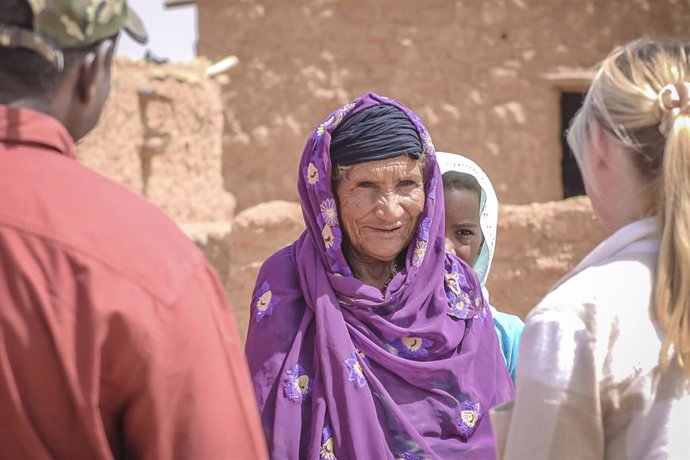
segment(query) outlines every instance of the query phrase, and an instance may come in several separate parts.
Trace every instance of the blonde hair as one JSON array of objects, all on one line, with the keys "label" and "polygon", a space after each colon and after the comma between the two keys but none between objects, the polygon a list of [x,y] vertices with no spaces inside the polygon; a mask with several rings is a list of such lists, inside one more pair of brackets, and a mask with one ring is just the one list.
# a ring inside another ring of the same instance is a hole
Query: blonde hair
[{"label": "blonde hair", "polygon": [[657,215],[661,236],[654,300],[656,317],[665,334],[660,356],[661,365],[665,367],[674,359],[685,375],[690,379],[690,102],[688,98],[690,90],[690,42],[637,40],[613,51],[602,63],[588,91],[582,108],[574,120],[568,134],[568,141],[581,167],[585,164],[581,159],[589,140],[589,124],[594,121],[626,147],[650,198],[646,211],[648,215]]}]

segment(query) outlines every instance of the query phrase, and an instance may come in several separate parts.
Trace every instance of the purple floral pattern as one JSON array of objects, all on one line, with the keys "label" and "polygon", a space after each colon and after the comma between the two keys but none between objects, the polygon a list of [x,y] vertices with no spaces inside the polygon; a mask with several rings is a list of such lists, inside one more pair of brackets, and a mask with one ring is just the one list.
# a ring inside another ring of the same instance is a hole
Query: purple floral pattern
[{"label": "purple floral pattern", "polygon": [[326,190],[326,185],[324,181],[327,177],[326,173],[316,165],[320,164],[315,158],[307,167],[303,168],[303,171],[306,185],[310,188],[313,188],[322,192]]},{"label": "purple floral pattern", "polygon": [[334,445],[334,441],[331,430],[329,426],[324,426],[322,432],[320,452],[320,460],[338,460],[335,454]]},{"label": "purple floral pattern", "polygon": [[364,375],[363,370],[359,361],[357,352],[353,351],[351,357],[345,360],[349,370],[349,374],[348,378],[350,382],[354,382],[361,388],[366,385],[366,379]]},{"label": "purple floral pattern", "polygon": [[460,319],[465,319],[469,318],[473,316],[472,311],[472,302],[468,294],[462,291],[457,295],[448,295],[449,301],[449,308],[448,315]]},{"label": "purple floral pattern", "polygon": [[331,198],[326,198],[320,205],[320,211],[325,223],[330,226],[334,226],[338,225],[338,220],[337,209],[336,205],[335,200]]},{"label": "purple floral pattern", "polygon": [[460,269],[458,262],[453,262],[449,270],[445,274],[446,295],[449,303],[448,315],[458,319],[466,319],[471,318],[482,312],[482,308],[477,308],[477,298],[479,298],[480,306],[482,302],[481,293],[474,293],[464,273]]},{"label": "purple floral pattern", "polygon": [[430,217],[425,217],[422,221],[419,226],[419,238],[424,241],[428,242],[429,238],[429,234],[432,221]]},{"label": "purple floral pattern", "polygon": [[453,271],[445,274],[445,280],[447,289],[455,295],[459,295],[462,291],[463,288],[467,288],[468,286],[467,280],[464,274],[457,271]]},{"label": "purple floral pattern", "polygon": [[288,378],[284,384],[284,388],[286,396],[290,400],[302,403],[310,396],[313,389],[313,380],[308,376],[303,368],[300,364],[296,364],[295,367],[287,371]]},{"label": "purple floral pattern", "polygon": [[254,304],[256,313],[255,314],[255,321],[259,321],[268,315],[271,315],[275,306],[282,300],[272,292],[268,282],[264,281],[256,294],[256,300]]},{"label": "purple floral pattern", "polygon": [[427,249],[428,245],[427,241],[419,239],[416,244],[413,256],[413,266],[418,268],[422,265]]},{"label": "purple floral pattern", "polygon": [[407,451],[396,457],[396,460],[423,460],[423,458],[412,451]]},{"label": "purple floral pattern", "polygon": [[429,348],[434,344],[431,340],[425,337],[413,336],[409,336],[407,337],[403,337],[392,342],[393,347],[398,351],[399,356],[415,359],[423,358],[427,357],[429,353]]},{"label": "purple floral pattern", "polygon": [[428,155],[432,155],[435,151],[431,136],[429,132],[425,130],[421,133],[421,137],[423,145],[424,152]]},{"label": "purple floral pattern", "polygon": [[480,403],[473,403],[470,401],[466,401],[462,403],[460,416],[456,419],[460,429],[460,435],[467,439],[472,436],[483,416]]}]

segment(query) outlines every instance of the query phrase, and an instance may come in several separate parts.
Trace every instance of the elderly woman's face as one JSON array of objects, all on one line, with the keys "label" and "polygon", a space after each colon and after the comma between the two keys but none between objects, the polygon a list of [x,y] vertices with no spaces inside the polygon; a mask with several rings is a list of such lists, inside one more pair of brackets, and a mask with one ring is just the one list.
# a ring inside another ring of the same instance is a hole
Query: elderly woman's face
[{"label": "elderly woman's face", "polygon": [[394,158],[357,164],[351,167],[341,176],[336,192],[338,200],[341,222],[354,250],[360,255],[382,261],[392,261],[409,244],[416,229],[418,218],[424,208],[425,196],[423,178],[418,161],[405,154]]}]

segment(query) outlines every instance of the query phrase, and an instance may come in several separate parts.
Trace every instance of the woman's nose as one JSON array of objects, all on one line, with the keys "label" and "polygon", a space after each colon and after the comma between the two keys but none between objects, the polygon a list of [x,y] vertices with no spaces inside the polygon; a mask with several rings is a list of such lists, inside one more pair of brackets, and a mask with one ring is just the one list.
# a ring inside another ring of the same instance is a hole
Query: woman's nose
[{"label": "woman's nose", "polygon": [[397,218],[401,217],[404,213],[404,209],[401,205],[400,197],[396,194],[392,193],[389,193],[381,195],[376,211],[377,215],[382,218]]}]

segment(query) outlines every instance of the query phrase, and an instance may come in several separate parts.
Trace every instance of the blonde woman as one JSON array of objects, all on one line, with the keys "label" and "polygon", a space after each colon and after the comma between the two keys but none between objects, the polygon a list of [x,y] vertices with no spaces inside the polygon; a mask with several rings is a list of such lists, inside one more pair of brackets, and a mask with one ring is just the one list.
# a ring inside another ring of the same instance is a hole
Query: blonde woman
[{"label": "blonde woman", "polygon": [[690,107],[690,43],[636,41],[612,52],[602,63],[567,137],[576,155],[595,213],[611,234],[545,297],[528,316],[522,338],[521,359],[517,373],[517,399],[494,410],[492,417],[499,458],[516,459],[666,459],[690,459],[690,451]]}]

